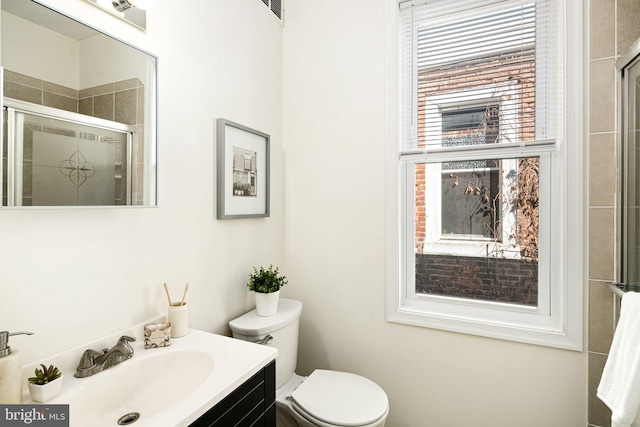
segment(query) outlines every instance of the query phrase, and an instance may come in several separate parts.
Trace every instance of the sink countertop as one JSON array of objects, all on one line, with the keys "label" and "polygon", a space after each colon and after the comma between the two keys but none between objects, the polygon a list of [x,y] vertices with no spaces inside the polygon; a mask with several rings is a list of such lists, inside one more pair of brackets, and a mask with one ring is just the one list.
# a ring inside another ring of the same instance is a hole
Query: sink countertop
[{"label": "sink countertop", "polygon": [[[89,386],[91,380],[109,383],[109,375],[115,378],[122,377],[122,373],[135,363],[138,370],[154,358],[160,356],[164,359],[171,353],[184,352],[202,352],[212,355],[215,367],[207,375],[207,379],[195,387],[192,392],[155,414],[144,413],[133,425],[140,427],[163,425],[180,427],[189,425],[239,386],[277,357],[277,349],[224,336],[191,329],[188,335],[178,338],[171,338],[171,346],[144,350],[143,339],[136,334],[137,342],[131,343],[135,352],[133,358],[88,378],[74,378],[75,366],[79,360],[78,354],[88,348],[101,349],[91,344],[46,359],[27,366],[24,370],[26,375],[33,372],[33,366],[53,364],[60,367],[64,375],[63,389],[60,395],[46,403],[49,404],[70,404],[71,427],[81,427],[74,423],[74,414],[82,413],[85,418],[91,417],[91,408],[74,408],[73,400],[85,393],[84,388]],[[170,387],[180,381],[179,374],[162,379],[162,387]],[[105,419],[105,425],[115,425],[111,413],[109,419]],[[24,396],[24,403],[32,403],[27,391]],[[162,370],[157,368],[157,375],[162,377]],[[114,345],[115,341],[110,337],[108,342]],[[120,378],[119,382],[126,382],[126,377]],[[71,359],[75,360],[71,369]],[[110,383],[107,388],[114,387]],[[95,419],[97,425],[102,424]]]},{"label": "sink countertop", "polygon": [[[277,354],[277,349],[263,345],[255,344],[245,341],[195,330],[191,330],[188,335],[180,338],[172,339],[171,347],[178,343],[177,349],[184,345],[179,341],[185,339],[184,344],[188,344],[191,339],[208,339],[225,349],[225,359],[220,370],[215,375],[210,384],[203,384],[209,397],[200,399],[197,403],[199,407],[191,412],[190,401],[181,402],[180,407],[190,414],[182,420],[176,419],[175,426],[187,426],[198,419],[199,417],[276,358]],[[193,399],[194,407],[197,399]],[[161,350],[163,349],[154,349],[146,351]],[[167,417],[162,421],[169,421]]]}]

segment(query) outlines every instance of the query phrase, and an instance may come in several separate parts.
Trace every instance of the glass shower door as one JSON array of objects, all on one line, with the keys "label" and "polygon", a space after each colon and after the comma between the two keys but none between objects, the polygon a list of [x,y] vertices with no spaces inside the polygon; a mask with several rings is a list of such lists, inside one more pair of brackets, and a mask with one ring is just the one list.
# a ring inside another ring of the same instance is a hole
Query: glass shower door
[{"label": "glass shower door", "polygon": [[131,133],[124,131],[104,128],[68,119],[7,108],[6,166],[7,181],[5,206],[92,206],[131,205]]},{"label": "glass shower door", "polygon": [[622,118],[623,175],[623,207],[622,218],[623,222],[622,235],[623,246],[622,251],[622,282],[626,283],[629,289],[640,287],[640,59],[636,59],[623,68],[621,76],[622,102]]}]

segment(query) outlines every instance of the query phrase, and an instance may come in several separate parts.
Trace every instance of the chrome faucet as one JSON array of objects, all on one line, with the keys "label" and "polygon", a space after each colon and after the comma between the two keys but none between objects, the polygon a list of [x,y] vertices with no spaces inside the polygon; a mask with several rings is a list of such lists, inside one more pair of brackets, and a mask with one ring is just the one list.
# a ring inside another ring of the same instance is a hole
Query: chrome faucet
[{"label": "chrome faucet", "polygon": [[110,349],[103,349],[101,352],[90,349],[85,350],[83,354],[76,370],[75,377],[80,378],[88,377],[114,366],[132,357],[135,352],[129,343],[135,341],[135,338],[128,336],[121,336],[115,346]]}]

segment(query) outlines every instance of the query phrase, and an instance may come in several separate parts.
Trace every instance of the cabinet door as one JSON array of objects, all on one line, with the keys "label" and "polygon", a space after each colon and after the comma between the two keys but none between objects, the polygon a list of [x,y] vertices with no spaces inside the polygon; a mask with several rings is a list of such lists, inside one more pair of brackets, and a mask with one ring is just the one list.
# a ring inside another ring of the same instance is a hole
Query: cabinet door
[{"label": "cabinet door", "polygon": [[240,386],[203,415],[190,426],[194,427],[275,427],[275,360]]}]

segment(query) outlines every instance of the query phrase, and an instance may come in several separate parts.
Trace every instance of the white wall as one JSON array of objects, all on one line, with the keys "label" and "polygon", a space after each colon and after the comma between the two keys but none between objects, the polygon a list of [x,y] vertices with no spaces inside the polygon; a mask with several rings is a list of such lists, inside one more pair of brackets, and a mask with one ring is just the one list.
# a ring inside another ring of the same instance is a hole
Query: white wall
[{"label": "white wall", "polygon": [[[37,335],[11,338],[11,347],[24,350],[26,363],[103,336],[164,313],[165,301],[161,283],[166,281],[177,295],[188,280],[192,326],[208,331],[227,332],[227,321],[251,307],[244,286],[252,265],[279,264],[290,280],[283,294],[305,302],[301,328],[299,373],[323,367],[358,372],[380,383],[391,397],[390,427],[529,426],[573,427],[586,425],[586,359],[584,354],[387,323],[385,319],[385,249],[384,4],[385,0],[324,1],[286,0],[285,32],[257,0],[189,0],[188,7],[175,7],[173,2],[159,1],[150,14],[147,35],[105,14],[82,0],[45,0],[137,44],[159,56],[159,104],[160,207],[156,209],[72,209],[0,210],[0,330],[33,330]],[[272,217],[267,219],[219,221],[215,220],[215,119],[223,116],[272,135]]]},{"label": "white wall", "polygon": [[[226,334],[228,321],[251,307],[245,285],[252,266],[283,263],[284,223],[284,183],[282,141],[282,28],[257,0],[189,0],[188,8],[161,1],[150,13],[147,35],[106,14],[83,0],[46,0],[51,4],[159,55],[159,208],[129,209],[70,209],[0,210],[0,330],[31,330],[37,335],[12,337],[9,345],[23,351],[26,363],[98,338],[165,313],[166,301],[162,284],[167,281],[176,298],[187,281],[190,285],[188,299],[192,327]],[[216,221],[215,215],[215,120],[221,116],[272,135],[271,218],[263,219]]]},{"label": "white wall", "polygon": [[9,70],[20,73],[68,87],[78,89],[79,79],[79,46],[77,41],[8,13],[2,11],[2,40],[7,42],[3,43],[2,58],[2,66]]},{"label": "white wall", "polygon": [[79,41],[6,12],[2,12],[2,38],[3,42],[2,63],[5,68],[20,73],[75,89],[82,89],[137,77],[146,84],[147,62],[138,51],[115,40],[100,34]]},{"label": "white wall", "polygon": [[126,80],[137,77],[146,85],[147,60],[140,52],[113,39],[102,35],[98,35],[79,41],[79,82],[78,89],[84,89],[118,81]]},{"label": "white wall", "polygon": [[323,2],[287,0],[284,33],[284,132],[286,167],[286,269],[290,278],[286,294],[304,301],[298,373],[307,374],[317,367],[358,372],[378,382],[390,396],[391,411],[387,425],[395,427],[458,427],[467,425],[477,427],[577,427],[586,426],[586,354],[389,323],[385,319],[385,124],[385,2],[395,0],[331,0]]}]

